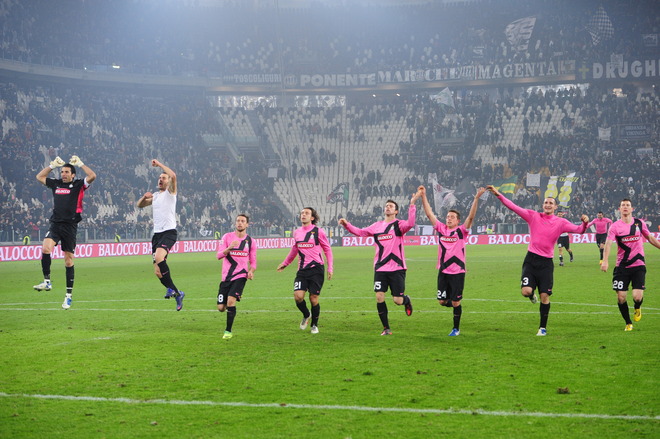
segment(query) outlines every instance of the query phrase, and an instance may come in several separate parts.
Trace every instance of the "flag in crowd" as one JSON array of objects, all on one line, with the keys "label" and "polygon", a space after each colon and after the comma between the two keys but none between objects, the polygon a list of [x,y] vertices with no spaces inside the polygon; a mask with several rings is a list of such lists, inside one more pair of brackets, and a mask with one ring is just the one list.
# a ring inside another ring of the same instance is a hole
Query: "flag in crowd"
[{"label": "flag in crowd", "polygon": [[613,38],[614,34],[614,28],[609,17],[603,7],[601,5],[585,27],[591,36],[593,45],[598,45],[601,41]]},{"label": "flag in crowd", "polygon": [[349,182],[344,182],[338,184],[327,196],[326,202],[329,204],[341,203],[344,207],[348,207],[349,191]]},{"label": "flag in crowd", "polygon": [[454,194],[454,190],[444,187],[437,181],[437,176],[434,172],[429,175],[429,183],[432,185],[433,189],[434,202],[436,211],[438,211],[443,208],[450,209],[455,206],[457,200]]},{"label": "flag in crowd", "polygon": [[506,179],[498,180],[492,185],[502,194],[508,198],[512,198],[514,193],[518,177],[515,175]]},{"label": "flag in crowd", "polygon": [[507,39],[515,50],[519,52],[525,52],[528,48],[529,40],[532,34],[537,17],[531,16],[516,20],[507,25],[504,31]]},{"label": "flag in crowd", "polygon": [[576,172],[573,172],[566,175],[560,176],[556,176],[544,177],[541,187],[543,198],[552,197],[556,199],[559,206],[566,208],[570,207],[570,203],[572,198],[572,192],[577,188],[580,178]]},{"label": "flag in crowd", "polygon": [[445,105],[452,108],[456,108],[455,107],[453,99],[452,94],[448,87],[445,87],[443,90],[436,94],[429,97],[440,104]]}]

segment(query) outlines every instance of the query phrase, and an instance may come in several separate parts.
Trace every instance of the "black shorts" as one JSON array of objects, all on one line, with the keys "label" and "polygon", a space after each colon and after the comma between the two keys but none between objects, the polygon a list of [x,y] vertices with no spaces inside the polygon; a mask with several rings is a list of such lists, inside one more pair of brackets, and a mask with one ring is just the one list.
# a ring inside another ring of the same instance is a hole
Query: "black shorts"
[{"label": "black shorts", "polygon": [[567,250],[570,249],[570,243],[569,236],[560,236],[557,241],[558,247],[563,247],[567,249]]},{"label": "black shorts", "polygon": [[163,248],[169,253],[170,249],[174,246],[177,241],[177,231],[174,229],[163,231],[164,232],[155,233],[152,238],[152,254],[156,255],[155,254],[158,248]]},{"label": "black shorts", "polygon": [[528,252],[524,260],[522,268],[521,287],[529,287],[533,290],[538,289],[539,293],[545,293],[551,296],[553,285],[553,276],[554,268],[553,259],[540,256],[531,252]]},{"label": "black shorts", "polygon": [[75,251],[77,240],[77,223],[50,222],[49,230],[45,236],[45,238],[49,238],[55,241],[55,245],[60,244],[62,251],[67,252],[74,253]]},{"label": "black shorts", "polygon": [[613,283],[612,287],[614,291],[627,291],[632,282],[632,289],[645,290],[645,284],[646,266],[643,265],[629,268],[615,267],[613,274]]},{"label": "black shorts", "polygon": [[396,270],[398,271],[382,272],[376,271],[374,277],[374,292],[386,292],[389,287],[390,292],[393,297],[400,297],[404,296],[405,290],[405,286],[406,270]]},{"label": "black shorts", "polygon": [[605,244],[607,236],[607,233],[602,233],[604,234],[597,234],[595,235],[596,239],[596,244],[600,247],[601,244]]},{"label": "black shorts", "polygon": [[325,272],[323,265],[317,266],[298,271],[294,280],[293,291],[307,291],[313,295],[320,295],[322,287],[324,283],[324,276]]},{"label": "black shorts", "polygon": [[447,274],[440,271],[439,270],[437,280],[437,300],[445,300],[458,301],[462,300],[462,295],[464,287],[465,277],[465,273]]},{"label": "black shorts", "polygon": [[240,302],[244,287],[248,278],[240,278],[232,281],[224,281],[220,283],[218,292],[217,301],[217,305],[223,304],[227,304],[228,297],[234,297]]}]

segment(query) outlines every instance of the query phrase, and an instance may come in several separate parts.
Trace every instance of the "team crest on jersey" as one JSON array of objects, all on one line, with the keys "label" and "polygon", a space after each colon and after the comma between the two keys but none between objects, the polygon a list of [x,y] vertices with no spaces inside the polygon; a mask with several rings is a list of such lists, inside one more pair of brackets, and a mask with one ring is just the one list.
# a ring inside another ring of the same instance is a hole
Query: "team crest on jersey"
[{"label": "team crest on jersey", "polygon": [[456,242],[460,239],[456,236],[441,236],[440,239],[440,241],[451,243]]},{"label": "team crest on jersey", "polygon": [[71,190],[66,188],[58,188],[55,190],[55,194],[58,195],[67,195],[71,193]]},{"label": "team crest on jersey", "polygon": [[243,257],[247,257],[248,256],[248,252],[244,250],[231,250],[230,253],[231,256]]},{"label": "team crest on jersey", "polygon": [[298,244],[297,242],[297,247],[300,248],[313,248],[314,246],[314,244],[313,243],[303,242],[299,242]]},{"label": "team crest on jersey", "polygon": [[394,238],[394,235],[392,234],[384,234],[382,235],[378,235],[378,241],[390,240]]},{"label": "team crest on jersey", "polygon": [[621,242],[624,243],[634,242],[639,241],[640,237],[638,236],[627,236],[629,237],[625,237],[621,238]]}]

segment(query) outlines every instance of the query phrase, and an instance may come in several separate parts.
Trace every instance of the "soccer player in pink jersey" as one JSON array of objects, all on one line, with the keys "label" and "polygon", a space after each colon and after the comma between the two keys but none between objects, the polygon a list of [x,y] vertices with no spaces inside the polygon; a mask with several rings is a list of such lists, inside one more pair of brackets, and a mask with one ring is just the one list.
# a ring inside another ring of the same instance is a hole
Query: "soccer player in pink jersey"
[{"label": "soccer player in pink jersey", "polygon": [[599,249],[600,253],[600,259],[599,263],[602,264],[603,260],[603,254],[605,242],[607,238],[607,234],[610,226],[612,224],[612,220],[608,218],[605,218],[603,212],[599,211],[596,218],[587,225],[587,229],[588,228],[594,225],[596,230],[595,231],[596,243]]},{"label": "soccer player in pink jersey", "polygon": [[249,225],[249,217],[245,214],[238,214],[235,221],[235,231],[227,233],[220,239],[217,255],[217,260],[222,260],[222,280],[220,284],[217,299],[217,307],[220,312],[227,312],[227,319],[223,339],[229,339],[233,337],[232,328],[236,313],[236,302],[240,301],[247,280],[252,280],[257,267],[257,262],[256,258],[257,248],[256,244],[246,232]]},{"label": "soccer player in pink jersey", "polygon": [[487,191],[483,187],[478,189],[467,217],[464,224],[460,225],[460,213],[455,210],[449,210],[446,216],[446,224],[438,221],[431,208],[426,195],[426,189],[423,185],[418,188],[422,195],[423,208],[434,229],[439,234],[438,260],[437,295],[440,305],[453,308],[453,329],[448,336],[458,336],[460,332],[460,322],[462,314],[462,301],[466,270],[465,259],[465,247],[471,226],[477,211],[479,198]]},{"label": "soccer player in pink jersey", "polygon": [[549,197],[544,199],[542,212],[522,208],[504,197],[494,186],[490,185],[486,188],[497,197],[503,205],[517,214],[529,224],[530,241],[527,254],[523,263],[521,281],[521,294],[529,298],[532,303],[537,303],[537,298],[533,291],[538,288],[540,299],[540,323],[537,336],[546,336],[546,329],[550,308],[550,296],[552,295],[554,266],[553,262],[555,242],[563,232],[584,234],[588,220],[587,214],[581,216],[582,225],[576,225],[563,218],[559,218],[555,214],[558,207],[555,198]]},{"label": "soccer player in pink jersey", "polygon": [[389,323],[387,305],[385,301],[385,294],[389,287],[394,303],[399,306],[404,305],[407,316],[412,314],[413,309],[409,295],[405,295],[405,279],[407,267],[405,262],[404,243],[404,235],[415,226],[416,212],[415,202],[422,194],[418,191],[411,197],[407,221],[396,219],[398,212],[398,204],[391,199],[386,202],[384,208],[384,220],[375,223],[363,229],[355,227],[344,218],[340,219],[339,223],[351,234],[362,237],[374,237],[375,254],[374,263],[375,270],[374,279],[374,289],[376,296],[378,313],[383,327],[382,335],[392,335]]},{"label": "soccer player in pink jersey", "polygon": [[609,265],[608,260],[612,243],[616,242],[618,248],[616,265],[613,274],[613,290],[617,293],[618,305],[621,315],[626,323],[624,331],[633,331],[633,325],[630,318],[627,300],[627,291],[632,282],[632,292],[634,304],[634,311],[633,318],[636,323],[642,318],[641,308],[645,283],[646,270],[644,254],[644,238],[650,242],[653,246],[660,249],[660,243],[650,232],[645,222],[632,216],[634,209],[630,199],[624,198],[620,203],[619,210],[622,218],[613,223],[609,229],[605,245],[602,263],[600,267],[602,271],[606,272]]},{"label": "soccer player in pink jersey", "polygon": [[[277,267],[277,271],[281,272],[298,256],[299,260],[298,269],[294,283],[294,298],[297,306],[303,316],[300,326],[300,330],[305,330],[311,321],[311,334],[319,334],[318,323],[320,312],[319,296],[324,282],[324,266],[323,253],[327,263],[327,279],[331,280],[333,273],[333,256],[330,244],[325,231],[316,225],[320,218],[316,210],[310,207],[304,207],[299,214],[302,227],[295,230],[293,234],[294,242],[289,253],[281,264]],[[305,291],[309,291],[309,299],[312,306],[310,313],[305,300]]]}]

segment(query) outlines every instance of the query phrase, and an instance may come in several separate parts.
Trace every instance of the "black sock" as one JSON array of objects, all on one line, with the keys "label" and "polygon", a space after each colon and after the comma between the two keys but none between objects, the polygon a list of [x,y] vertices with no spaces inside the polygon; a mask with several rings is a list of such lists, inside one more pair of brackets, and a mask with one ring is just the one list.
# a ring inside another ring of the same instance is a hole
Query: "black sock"
[{"label": "black sock", "polygon": [[379,316],[379,317],[384,328],[389,328],[387,303],[383,302],[377,302],[377,308]]},{"label": "black sock", "polygon": [[550,309],[550,303],[546,304],[541,303],[539,308],[540,312],[540,326],[538,327],[545,328],[546,328]]},{"label": "black sock", "polygon": [[168,266],[166,260],[164,260],[157,264],[160,270],[161,275],[160,280],[161,284],[167,288],[174,290],[175,296],[179,296],[179,291],[174,284],[171,278],[170,271]]},{"label": "black sock", "polygon": [[410,297],[408,295],[404,295],[403,297],[403,301],[402,305],[404,306],[411,303]]},{"label": "black sock", "polygon": [[44,278],[50,280],[51,264],[51,254],[47,254],[43,253],[41,261],[42,271]]},{"label": "black sock", "polygon": [[639,301],[634,301],[634,309],[640,309],[643,301],[643,299],[642,299],[638,302]]},{"label": "black sock", "polygon": [[626,324],[632,324],[632,322],[630,318],[629,311],[628,302],[623,302],[625,303],[618,303],[619,310]]},{"label": "black sock", "polygon": [[236,306],[229,306],[226,308],[227,314],[226,331],[231,332],[233,324],[236,314]]},{"label": "black sock", "polygon": [[73,289],[75,274],[74,266],[70,266],[72,267],[65,267],[66,273],[66,285],[67,293],[71,294]]},{"label": "black sock", "polygon": [[462,305],[457,305],[459,306],[453,307],[453,322],[454,328],[458,330],[460,326],[460,322],[462,313]]},{"label": "black sock", "polygon": [[604,249],[599,249],[600,253],[600,260],[603,260],[603,255]]},{"label": "black sock", "polygon": [[573,261],[573,252],[571,251],[569,251],[570,261]]},{"label": "black sock", "polygon": [[310,317],[310,312],[308,308],[305,300],[303,300],[299,302],[296,302],[296,305],[303,315],[304,318],[306,318]]},{"label": "black sock", "polygon": [[560,263],[563,263],[563,256],[561,255],[560,254],[559,259]]},{"label": "black sock", "polygon": [[312,306],[311,311],[312,320],[311,323],[312,326],[318,326],[318,322],[320,314],[320,304],[319,304]]}]

